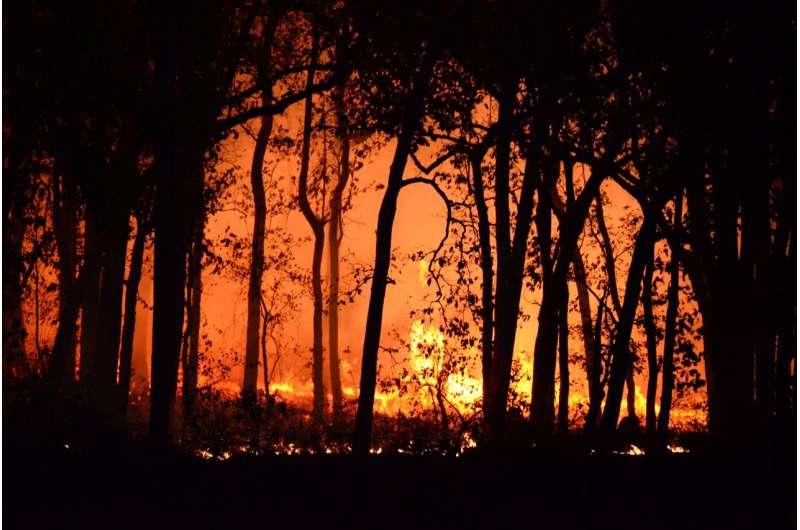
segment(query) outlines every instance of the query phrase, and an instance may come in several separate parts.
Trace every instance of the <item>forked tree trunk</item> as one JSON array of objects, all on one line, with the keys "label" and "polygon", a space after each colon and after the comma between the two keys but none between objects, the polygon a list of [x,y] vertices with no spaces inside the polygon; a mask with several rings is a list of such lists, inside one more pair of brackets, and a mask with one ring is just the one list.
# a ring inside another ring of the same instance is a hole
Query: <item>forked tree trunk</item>
[{"label": "forked tree trunk", "polygon": [[[552,432],[554,412],[554,382],[556,360],[555,311],[561,304],[561,297],[567,294],[567,276],[570,264],[574,261],[575,250],[587,216],[591,202],[597,196],[599,188],[607,174],[597,168],[592,168],[592,174],[578,197],[562,215],[559,224],[559,249],[558,258],[552,266],[550,277],[550,290],[545,282],[538,330],[534,348],[534,378],[532,391],[534,416],[534,429],[545,437]],[[551,188],[548,197],[553,197]],[[545,332],[541,333],[544,326]]]}]

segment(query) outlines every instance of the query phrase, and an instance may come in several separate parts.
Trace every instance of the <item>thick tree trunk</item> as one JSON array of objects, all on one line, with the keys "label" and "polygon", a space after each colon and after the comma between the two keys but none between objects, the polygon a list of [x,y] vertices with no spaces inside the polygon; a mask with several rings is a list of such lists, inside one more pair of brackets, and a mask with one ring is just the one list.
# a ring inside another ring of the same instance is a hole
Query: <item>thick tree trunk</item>
[{"label": "thick tree trunk", "polygon": [[253,399],[256,395],[259,355],[259,335],[261,327],[261,308],[262,304],[261,287],[264,264],[264,244],[266,220],[266,201],[263,177],[263,166],[268,143],[273,123],[273,116],[263,116],[261,120],[252,161],[251,172],[251,187],[254,203],[254,218],[251,245],[251,255],[248,292],[244,378],[242,388],[242,397],[248,399]]},{"label": "thick tree trunk", "polygon": [[601,365],[602,347],[602,328],[604,312],[604,303],[606,298],[604,295],[602,303],[598,304],[598,311],[596,316],[594,328],[593,351],[591,367],[591,375],[593,384],[590,384],[590,396],[589,407],[586,418],[584,428],[585,434],[592,435],[600,419],[602,403],[605,396],[601,377],[602,363]]},{"label": "thick tree trunk", "polygon": [[77,254],[77,203],[75,195],[76,191],[68,175],[57,173],[54,165],[53,186],[53,227],[59,256],[58,269],[59,299],[59,327],[63,326],[61,316],[64,315],[69,322],[63,322],[66,331],[71,328],[72,333],[64,336],[65,343],[61,346],[56,359],[55,350],[51,366],[58,372],[51,375],[62,381],[70,381],[74,379],[75,369],[77,338],[75,326],[75,317],[71,315],[69,306],[74,303],[72,299],[76,296],[75,290],[76,272],[78,263]]},{"label": "thick tree trunk", "polygon": [[119,376],[120,392],[122,401],[121,408],[123,415],[127,413],[127,405],[129,397],[131,384],[134,335],[136,323],[138,295],[143,263],[145,242],[150,229],[148,224],[141,214],[137,220],[137,230],[132,249],[130,267],[125,289],[125,306],[120,353],[120,363]]},{"label": "thick tree trunk", "polygon": [[119,212],[114,212],[114,218],[108,221],[108,230],[101,239],[105,243],[101,259],[101,273],[100,278],[98,328],[94,334],[95,338],[94,353],[94,375],[90,392],[93,397],[93,407],[98,416],[98,420],[104,423],[100,428],[107,427],[115,431],[120,426],[117,406],[119,399],[117,380],[120,345],[120,331],[122,316],[123,289],[128,237],[128,211],[125,209]]},{"label": "thick tree trunk", "polygon": [[408,157],[411,152],[414,135],[424,114],[424,97],[426,89],[425,83],[432,67],[432,60],[426,59],[429,64],[423,68],[410,91],[400,132],[389,172],[386,190],[379,210],[376,233],[375,260],[371,287],[362,357],[359,398],[353,440],[353,454],[363,455],[368,453],[371,437],[374,400],[376,385],[378,352],[381,334],[383,312],[391,255],[392,228],[396,212],[398,195],[402,187],[402,180]]},{"label": "thick tree trunk", "polygon": [[630,349],[630,339],[637,306],[640,298],[642,280],[649,253],[648,246],[652,247],[654,230],[653,213],[645,212],[643,223],[636,240],[626,283],[624,300],[617,325],[611,352],[611,371],[608,393],[602,419],[602,426],[605,433],[615,432],[619,416],[622,396],[626,378],[631,369],[633,361]]},{"label": "thick tree trunk", "polygon": [[84,246],[83,258],[84,264],[81,276],[84,276],[82,293],[83,297],[81,304],[80,342],[79,378],[87,387],[91,386],[94,373],[95,343],[95,337],[98,328],[99,308],[100,260],[96,223],[88,208],[85,217]]},{"label": "thick tree trunk", "polygon": [[[188,155],[185,141],[178,116],[172,113],[166,117],[157,134],[154,149],[156,185],[154,222],[154,302],[151,358],[151,397],[149,439],[152,446],[161,447],[168,445],[177,383],[178,369],[184,313],[184,296],[185,290],[188,213],[184,204],[176,211],[175,198],[186,194],[189,190],[183,189],[188,180],[186,159]],[[167,13],[161,51],[157,68],[157,82],[160,102],[167,108],[177,103],[176,95],[178,25],[176,13]]]},{"label": "thick tree trunk", "polygon": [[334,100],[340,147],[340,159],[337,183],[332,193],[330,204],[330,222],[328,232],[329,264],[329,290],[328,309],[330,373],[334,421],[338,422],[342,421],[343,403],[340,369],[338,336],[339,336],[338,322],[339,280],[339,253],[343,230],[342,221],[342,205],[343,193],[350,175],[350,141],[344,105],[344,84],[334,90]]}]

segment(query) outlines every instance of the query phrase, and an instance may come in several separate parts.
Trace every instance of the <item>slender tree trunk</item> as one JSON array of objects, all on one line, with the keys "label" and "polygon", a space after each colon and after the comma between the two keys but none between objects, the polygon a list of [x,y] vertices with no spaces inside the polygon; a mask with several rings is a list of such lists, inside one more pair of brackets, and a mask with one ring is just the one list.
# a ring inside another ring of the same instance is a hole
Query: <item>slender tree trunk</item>
[{"label": "slender tree trunk", "polygon": [[196,233],[189,259],[187,286],[188,297],[186,331],[184,349],[184,354],[182,394],[184,409],[187,415],[192,415],[198,381],[199,357],[199,345],[202,291],[202,270],[203,238],[204,232],[201,224]]},{"label": "slender tree trunk", "polygon": [[251,246],[251,257],[248,290],[248,302],[246,346],[244,377],[242,392],[243,398],[252,399],[256,396],[259,349],[259,333],[261,326],[261,308],[262,302],[261,287],[264,264],[264,244],[266,220],[266,204],[265,189],[263,179],[263,166],[268,143],[273,123],[273,116],[263,116],[261,120],[254,151],[251,169],[251,187],[254,203],[254,219]]},{"label": "slender tree trunk", "polygon": [[569,351],[568,342],[569,338],[568,315],[568,295],[566,292],[562,297],[562,303],[559,312],[559,377],[560,383],[558,401],[558,425],[559,431],[563,434],[568,433],[569,427],[569,389],[570,385],[569,366]]},{"label": "slender tree trunk", "polygon": [[[677,247],[680,243],[676,241],[673,244],[669,269],[670,277],[670,283],[667,295],[667,308],[666,312],[663,351],[662,386],[659,412],[658,416],[657,429],[660,441],[664,443],[668,434],[670,414],[672,402],[672,394],[674,387],[674,356],[675,342],[677,333],[676,322],[679,306],[680,277],[679,279],[680,253]],[[682,215],[683,195],[682,190],[677,196],[675,203],[675,215],[673,224],[676,229],[680,228]]]},{"label": "slender tree trunk", "polygon": [[[620,301],[616,272],[616,260],[613,247],[608,229],[605,220],[602,194],[598,194],[595,200],[596,210],[595,210],[598,227],[600,233],[610,295],[614,310],[618,320],[622,310],[622,305]],[[635,391],[635,383],[633,371],[635,360],[631,362],[625,377],[627,417],[632,418],[636,418],[635,402],[636,402]]]},{"label": "slender tree trunk", "polygon": [[[592,384],[590,384],[590,396],[589,409],[585,420],[584,431],[587,435],[593,434],[600,418],[602,402],[605,396],[601,379],[601,374],[602,366],[601,362],[602,352],[602,328],[604,312],[604,302],[598,305],[598,311],[595,320],[593,338],[593,352],[591,366],[591,370]],[[603,302],[607,299],[604,295]]]},{"label": "slender tree trunk", "polygon": [[149,373],[148,369],[149,349],[151,344],[153,287],[153,280],[151,275],[145,274],[141,278],[139,288],[139,298],[143,300],[143,307],[137,308],[136,316],[137,316],[133,340],[132,357],[132,369],[131,390],[141,391],[149,388]]},{"label": "slender tree trunk", "polygon": [[126,281],[125,296],[125,308],[120,353],[120,367],[119,371],[120,391],[122,400],[121,407],[124,416],[127,412],[127,405],[130,393],[131,382],[134,335],[136,327],[136,318],[139,287],[141,278],[145,243],[150,229],[141,214],[137,220],[137,230],[133,245],[128,277]]},{"label": "slender tree trunk", "polygon": [[432,58],[425,58],[430,64],[424,65],[409,94],[401,129],[390,168],[387,185],[379,211],[377,224],[375,258],[363,347],[359,398],[354,432],[353,453],[360,455],[367,454],[370,444],[377,372],[377,361],[381,332],[387,282],[391,259],[391,249],[392,229],[397,207],[397,202],[408,157],[412,149],[413,137],[424,115],[424,95],[426,91],[426,79],[433,65]]},{"label": "slender tree trunk", "polygon": [[350,142],[344,105],[344,85],[340,85],[334,92],[334,101],[340,141],[340,162],[337,183],[332,193],[330,204],[331,217],[328,232],[329,258],[329,294],[328,307],[330,374],[333,404],[333,415],[336,422],[341,421],[343,402],[340,369],[338,335],[339,267],[339,253],[343,229],[342,224],[342,196],[350,175]]},{"label": "slender tree trunk", "polygon": [[602,419],[603,429],[606,433],[615,431],[619,417],[621,400],[626,377],[631,368],[633,360],[630,350],[630,340],[633,323],[640,296],[642,280],[649,253],[648,247],[653,245],[654,222],[652,218],[653,213],[645,212],[644,220],[637,236],[633,254],[629,268],[625,291],[625,295],[613,342],[611,355],[612,361],[608,393]]},{"label": "slender tree trunk", "polygon": [[488,385],[492,370],[493,333],[494,327],[494,306],[493,289],[494,277],[490,225],[484,191],[484,186],[481,165],[485,149],[471,155],[471,163],[473,182],[473,188],[478,216],[479,241],[481,254],[481,272],[482,276],[481,297],[481,353],[484,409],[488,407],[487,403],[491,395],[488,391]]},{"label": "slender tree trunk", "polygon": [[586,369],[588,396],[590,405],[597,393],[596,387],[600,385],[600,377],[599,373],[595,373],[594,366],[594,336],[590,301],[586,273],[582,257],[579,249],[576,249],[573,261],[573,270],[574,274],[578,300],[578,305],[581,318],[581,335],[583,339],[585,363]]},{"label": "slender tree trunk", "polygon": [[552,243],[552,225],[553,205],[552,194],[558,174],[558,166],[550,162],[542,174],[542,179],[538,192],[538,201],[536,213],[537,234],[542,274],[542,301],[539,309],[537,335],[534,346],[534,365],[532,387],[532,419],[536,434],[546,437],[552,433],[555,416],[554,406],[555,400],[555,373],[560,322],[559,314],[566,303],[564,298],[566,293],[566,277],[556,277],[553,270]]},{"label": "slender tree trunk", "polygon": [[[312,324],[313,332],[312,361],[313,398],[313,416],[316,423],[321,425],[324,421],[325,406],[323,336],[322,324],[323,308],[321,277],[321,265],[324,246],[324,228],[325,220],[317,216],[310,205],[308,195],[308,181],[313,105],[313,95],[309,94],[305,101],[303,128],[303,137],[300,174],[298,179],[299,187],[298,195],[300,208],[314,235],[314,246],[312,266],[313,316]],[[312,63],[316,61],[318,54],[319,36],[314,30],[311,55]],[[312,88],[315,69],[310,67],[306,83],[307,91]]]},{"label": "slender tree trunk", "polygon": [[654,266],[651,252],[645,271],[643,283],[642,301],[646,339],[648,372],[646,399],[646,414],[645,431],[648,439],[652,439],[656,429],[656,412],[655,407],[658,379],[658,370],[656,326],[653,312],[652,291],[653,273]]}]

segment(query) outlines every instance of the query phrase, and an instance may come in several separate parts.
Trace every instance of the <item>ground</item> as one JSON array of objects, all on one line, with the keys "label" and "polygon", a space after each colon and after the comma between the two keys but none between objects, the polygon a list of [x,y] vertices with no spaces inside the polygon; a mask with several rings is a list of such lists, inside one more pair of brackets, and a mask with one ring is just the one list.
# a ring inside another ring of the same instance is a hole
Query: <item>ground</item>
[{"label": "ground", "polygon": [[493,454],[468,453],[459,457],[425,457],[374,455],[365,459],[333,455],[305,456],[233,457],[226,461],[206,460],[174,452],[153,453],[133,447],[89,454],[72,449],[32,451],[5,441],[3,453],[3,521],[7,528],[108,529],[268,529],[386,529],[505,528],[667,529],[796,528],[796,459],[767,453],[751,458],[715,458],[699,455],[672,455],[658,458],[623,456],[598,457],[536,451]]}]

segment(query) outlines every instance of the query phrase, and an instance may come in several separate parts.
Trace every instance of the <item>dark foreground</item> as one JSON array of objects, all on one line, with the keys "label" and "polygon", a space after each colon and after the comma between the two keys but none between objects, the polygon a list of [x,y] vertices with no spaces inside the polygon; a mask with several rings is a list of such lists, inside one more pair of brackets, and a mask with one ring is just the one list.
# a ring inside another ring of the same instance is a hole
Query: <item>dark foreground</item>
[{"label": "dark foreground", "polygon": [[27,451],[3,446],[3,522],[6,528],[107,529],[303,529],[450,528],[667,529],[796,528],[796,470],[794,456],[783,459],[774,454],[745,459],[719,459],[690,455],[676,455],[660,459],[641,457],[584,457],[536,453],[493,455],[465,455],[459,458],[391,456],[374,456],[361,462],[345,456],[285,456],[269,458],[233,458],[222,463],[174,454],[152,454],[128,449],[123,453],[82,455],[72,451]]}]

